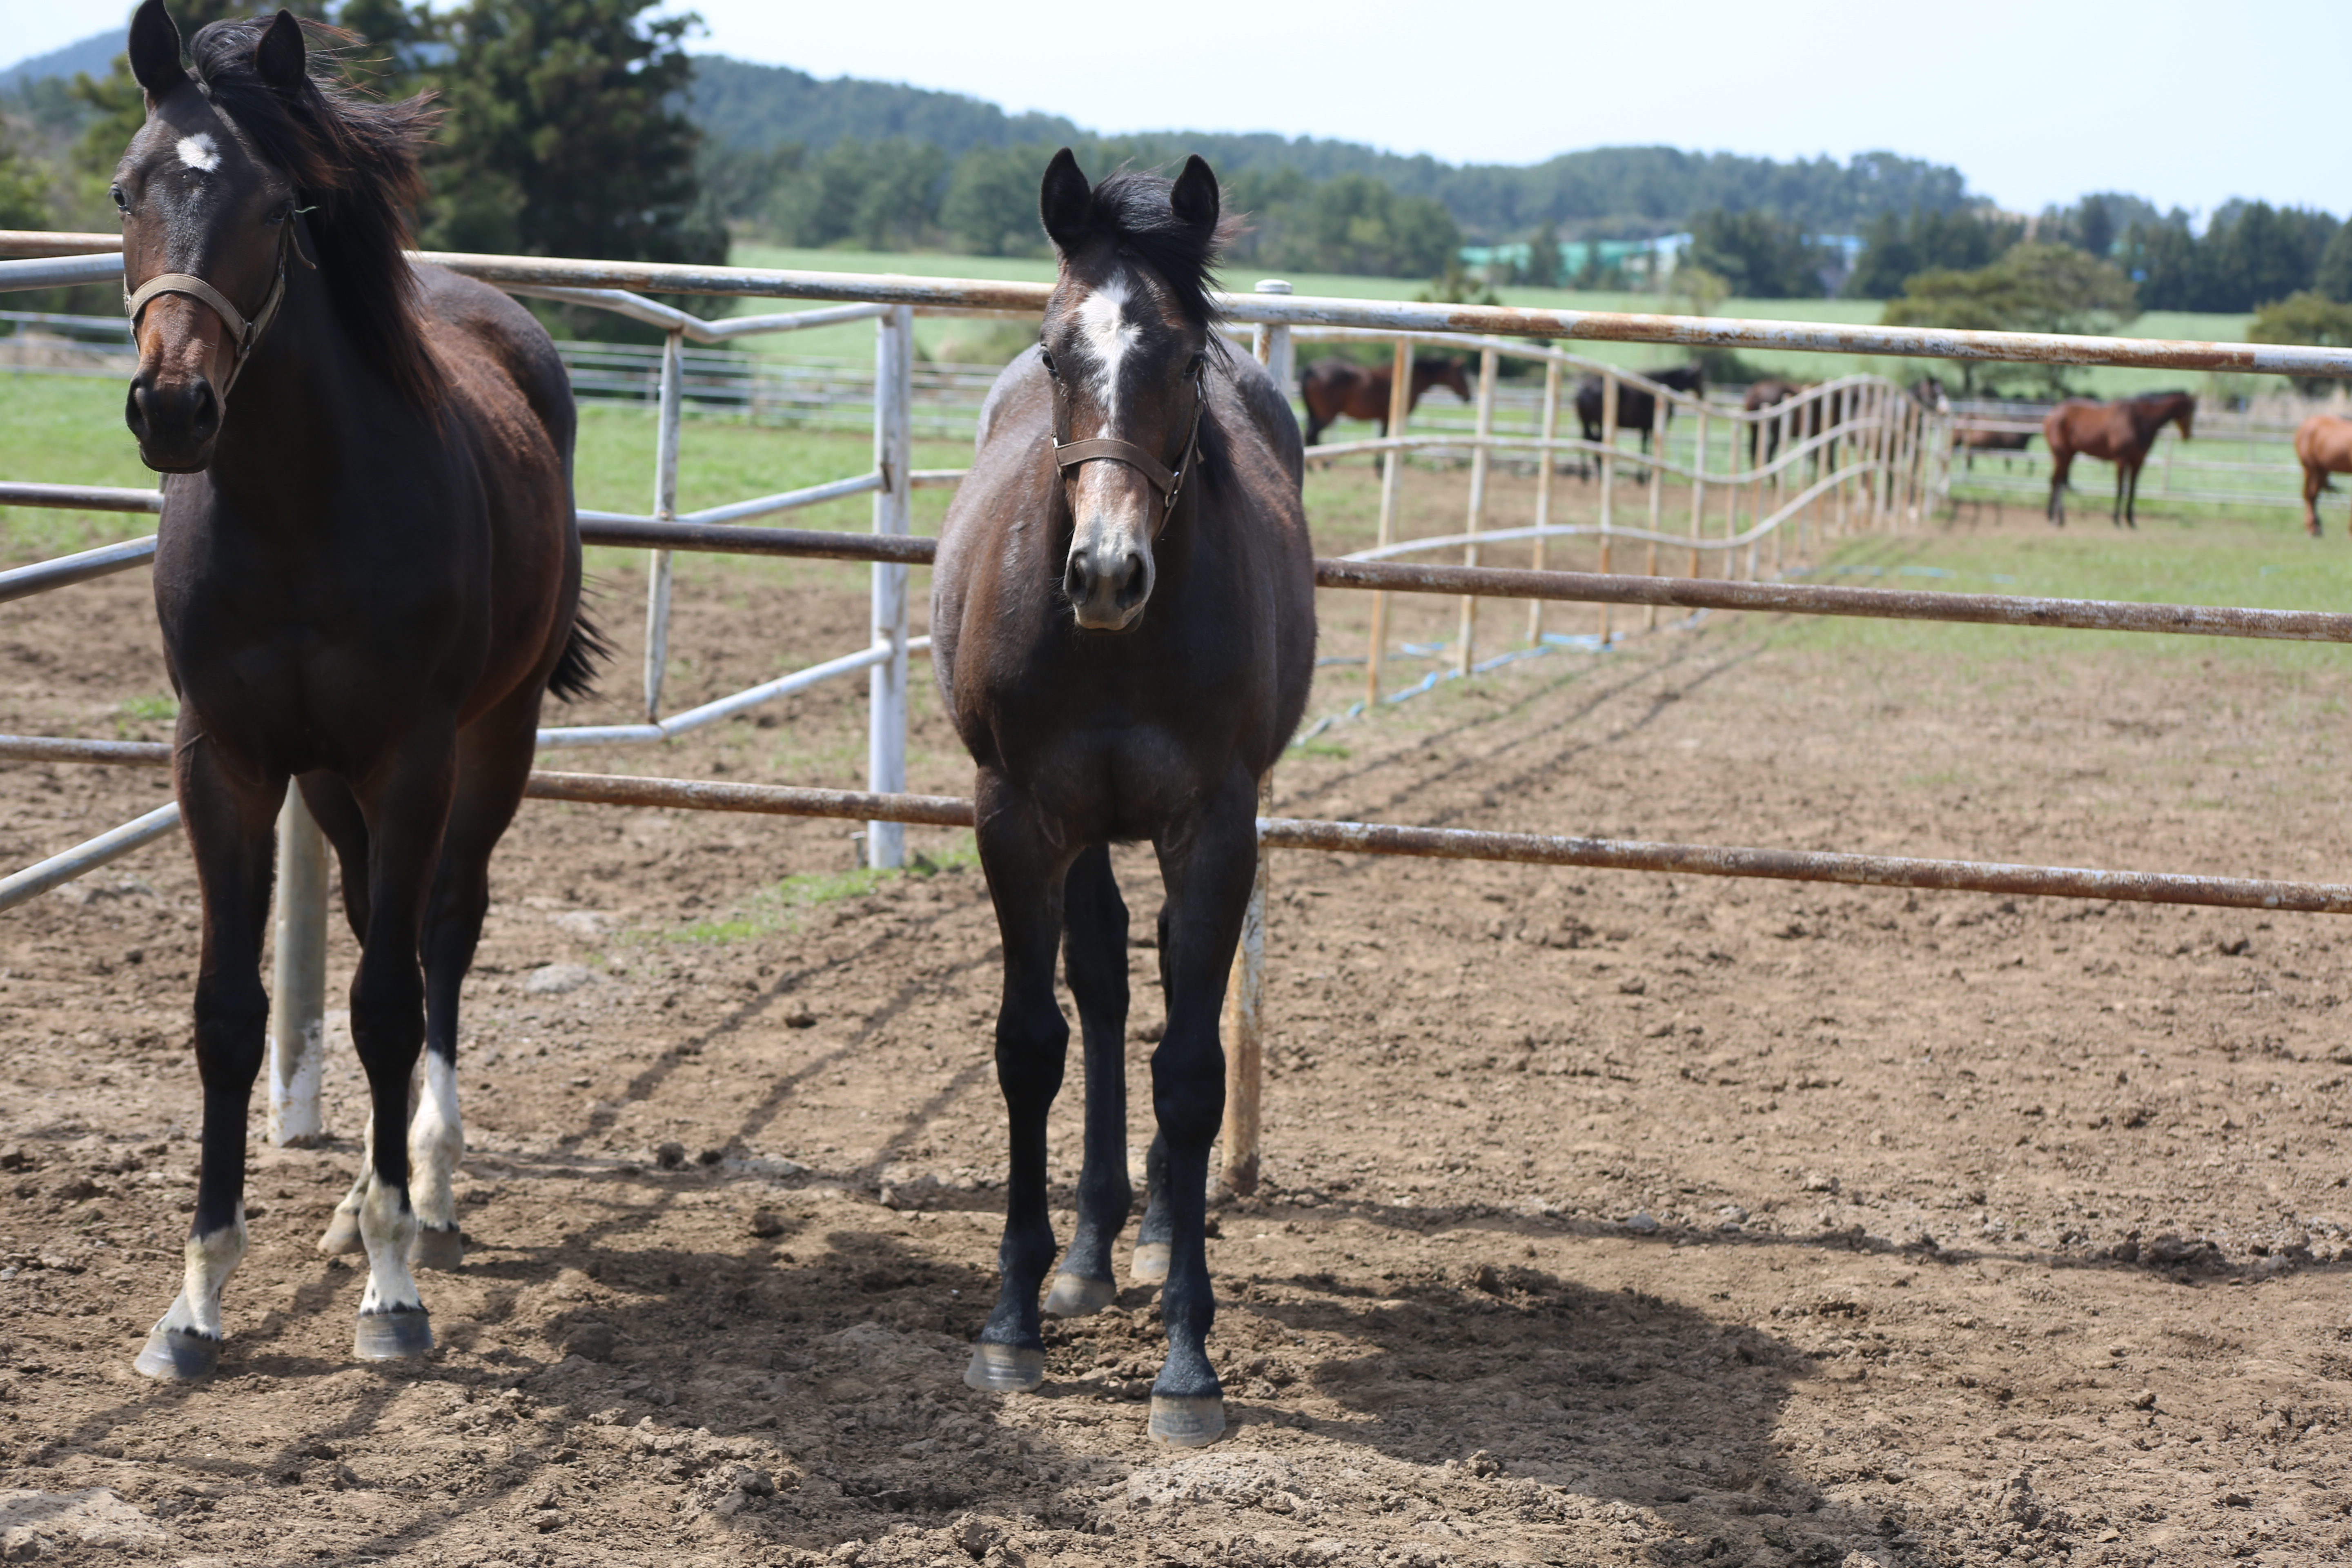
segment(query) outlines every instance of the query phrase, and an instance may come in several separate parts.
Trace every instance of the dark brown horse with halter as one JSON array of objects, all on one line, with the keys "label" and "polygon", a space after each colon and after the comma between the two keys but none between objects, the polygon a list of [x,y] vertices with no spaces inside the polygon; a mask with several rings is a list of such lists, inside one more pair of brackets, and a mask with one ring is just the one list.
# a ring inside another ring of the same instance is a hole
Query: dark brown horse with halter
[{"label": "dark brown horse with halter", "polygon": [[2352,474],[2352,419],[2328,415],[2313,415],[2299,427],[2294,439],[2294,450],[2304,472],[2304,500],[2307,530],[2314,539],[2324,536],[2315,501],[2322,492],[2332,489],[2328,476],[2335,473]]},{"label": "dark brown horse with halter", "polygon": [[1162,1305],[1170,1352],[1151,1392],[1150,1434],[1181,1446],[1212,1442],[1224,1427],[1221,1389],[1203,1346],[1215,1310],[1203,1247],[1208,1155],[1223,1108],[1221,1005],[1255,873],[1257,791],[1304,710],[1315,646],[1312,563],[1301,495],[1304,448],[1285,397],[1254,361],[1231,356],[1219,334],[1207,279],[1220,237],[1218,184],[1205,163],[1192,156],[1175,181],[1128,171],[1091,187],[1066,148],[1045,173],[1040,209],[1060,262],[1037,348],[1008,365],[983,405],[973,464],[949,509],[937,562],[932,614],[935,673],[948,710],[974,760],[979,848],[1002,932],[1004,971],[994,1050],[1012,1147],[1000,1296],[974,1350],[966,1382],[986,1390],[1034,1388],[1045,1374],[1039,1294],[1055,1258],[1046,1180],[1046,1114],[1061,1082],[1069,1030],[1054,992],[1057,944],[1082,1029],[1087,1095],[1076,1230],[1044,1310],[1064,1315],[1095,1312],[1115,1296],[1112,1247],[1129,1214],[1125,1079],[1128,912],[1113,878],[1108,844],[1150,841],[1167,895],[1157,922],[1167,1026],[1151,1060],[1154,1138],[1134,1277],[1166,1276]]},{"label": "dark brown horse with halter", "polygon": [[[1393,376],[1392,366],[1370,367],[1331,357],[1310,363],[1300,374],[1301,395],[1308,413],[1306,445],[1316,445],[1324,430],[1342,417],[1375,421],[1381,437],[1386,437]],[[1416,356],[1412,364],[1408,412],[1414,407],[1432,386],[1446,386],[1466,404],[1473,395],[1461,361],[1445,357]]]},{"label": "dark brown horse with halter", "polygon": [[2183,439],[2190,437],[2196,399],[2189,393],[2168,390],[2103,404],[2071,398],[2049,411],[2042,421],[2042,434],[2053,462],[2047,516],[2055,526],[2064,525],[2063,498],[2074,458],[2079,455],[2112,461],[2116,465],[2116,498],[2112,520],[2116,527],[2136,527],[2135,504],[2138,477],[2151,446],[2165,425],[2177,422]]},{"label": "dark brown horse with halter", "polygon": [[[366,1166],[323,1246],[368,1254],[355,1353],[369,1360],[420,1355],[433,1341],[410,1265],[455,1267],[460,1245],[449,1184],[462,1142],[454,1077],[458,995],[488,905],[487,860],[520,800],[544,691],[584,689],[595,637],[576,616],[581,562],[570,487],[575,417],[564,372],[544,331],[501,293],[407,260],[401,213],[420,193],[415,153],[429,122],[421,103],[370,104],[314,78],[297,20],[215,22],[193,39],[194,76],[162,0],[147,0],[131,21],[128,56],[149,111],[115,172],[127,296],[139,357],[125,414],[144,461],[166,475],[153,581],[169,672],[181,699],[173,775],[203,896],[202,951],[194,996],[194,1052],[203,1091],[201,1163],[181,1293],[147,1339],[137,1369],[162,1379],[200,1376],[218,1363],[222,1288],[246,1250],[244,1185],[248,1098],[263,1057],[268,1003],[258,975],[278,813],[291,778],[339,854],[348,917],[362,948],[350,998],[352,1036],[373,1097]],[[422,1103],[409,1124],[411,1076],[429,1035]]]}]

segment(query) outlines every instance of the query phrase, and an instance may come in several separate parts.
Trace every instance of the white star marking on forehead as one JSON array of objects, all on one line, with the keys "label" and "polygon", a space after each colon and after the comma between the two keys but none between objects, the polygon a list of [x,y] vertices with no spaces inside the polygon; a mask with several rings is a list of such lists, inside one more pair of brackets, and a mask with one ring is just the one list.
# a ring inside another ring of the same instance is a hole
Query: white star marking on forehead
[{"label": "white star marking on forehead", "polygon": [[209,173],[216,170],[220,163],[220,153],[215,139],[207,132],[200,132],[177,141],[175,151],[184,167],[202,173]]},{"label": "white star marking on forehead", "polygon": [[1094,363],[1093,387],[1102,409],[1104,431],[1108,433],[1116,429],[1118,395],[1121,363],[1126,353],[1140,337],[1140,327],[1126,319],[1125,308],[1130,294],[1129,279],[1122,274],[1113,277],[1083,301],[1077,310],[1078,324]]}]

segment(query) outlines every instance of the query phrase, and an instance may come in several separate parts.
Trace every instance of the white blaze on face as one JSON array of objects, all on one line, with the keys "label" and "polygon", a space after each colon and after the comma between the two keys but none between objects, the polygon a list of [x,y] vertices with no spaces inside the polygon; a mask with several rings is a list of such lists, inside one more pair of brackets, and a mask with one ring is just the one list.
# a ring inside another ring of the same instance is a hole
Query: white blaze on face
[{"label": "white blaze on face", "polygon": [[184,166],[200,173],[209,173],[216,170],[220,163],[220,153],[216,143],[211,133],[200,132],[182,138],[176,142],[175,151]]},{"label": "white blaze on face", "polygon": [[[1113,561],[1130,552],[1150,556],[1151,509],[1158,494],[1137,470],[1118,461],[1097,460],[1081,465],[1073,489],[1076,527],[1073,546],[1091,550],[1098,561]],[[1108,279],[1076,308],[1076,321],[1087,357],[1087,387],[1100,421],[1087,435],[1127,439],[1121,418],[1121,395],[1126,360],[1142,338],[1142,325],[1129,316],[1129,306],[1142,303],[1130,278],[1122,272]]]}]

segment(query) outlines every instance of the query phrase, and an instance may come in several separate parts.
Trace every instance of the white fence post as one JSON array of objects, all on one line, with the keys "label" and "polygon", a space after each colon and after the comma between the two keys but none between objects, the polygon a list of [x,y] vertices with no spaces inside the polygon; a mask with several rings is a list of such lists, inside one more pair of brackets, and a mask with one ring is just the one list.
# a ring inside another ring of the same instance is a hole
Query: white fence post
[{"label": "white fence post", "polygon": [[[877,793],[901,793],[906,789],[908,566],[879,562],[871,567],[872,639],[890,647],[890,658],[870,669],[868,789]],[[885,479],[873,502],[873,532],[904,536],[911,531],[912,308],[899,305],[877,320],[875,464]],[[876,869],[896,869],[905,865],[905,825],[870,821],[866,827],[866,865]]]},{"label": "white fence post", "polygon": [[[1557,359],[1548,361],[1540,418],[1540,432],[1534,517],[1536,528],[1549,527],[1556,455],[1552,446],[1558,436],[1558,417],[1563,367]],[[1530,646],[1541,644],[1545,600],[1530,599],[1527,637]],[[1548,568],[1547,539],[1539,532],[1532,543],[1532,568],[1539,571]]]},{"label": "white fence post", "polygon": [[[1253,353],[1265,367],[1278,394],[1287,400],[1295,379],[1295,348],[1291,328],[1286,324],[1257,324],[1253,331]],[[1258,294],[1288,295],[1294,290],[1291,282],[1279,279],[1260,279],[1254,287]]]},{"label": "white fence post", "polygon": [[[1496,383],[1498,372],[1498,355],[1494,348],[1482,349],[1475,409],[1475,445],[1472,459],[1465,531],[1474,537],[1482,531],[1486,510]],[[1457,674],[1467,677],[1475,662],[1477,596],[1465,595],[1460,603],[1458,640]],[[1465,547],[1464,564],[1475,567],[1478,563],[1478,547],[1475,542]]]},{"label": "white fence post", "polygon": [[[675,521],[682,395],[682,331],[671,331],[666,337],[658,385],[657,447],[653,507],[656,519],[664,521]],[[672,552],[658,549],[650,554],[644,675],[645,719],[649,723],[657,720],[665,679],[673,572]]]},{"label": "white fence post", "polygon": [[324,1134],[320,1093],[322,1071],[328,876],[325,838],[303,803],[298,784],[290,781],[278,823],[272,1005],[268,1033],[269,1079],[267,1138],[275,1146],[317,1143]]},{"label": "white fence post", "polygon": [[[1391,439],[1402,438],[1411,412],[1413,353],[1411,340],[1402,338],[1393,344],[1391,394],[1385,433]],[[1376,544],[1383,548],[1393,542],[1404,459],[1403,449],[1391,446],[1381,453],[1381,488]],[[1376,591],[1372,595],[1364,701],[1369,709],[1379,703],[1384,660],[1388,595]]]},{"label": "white fence post", "polygon": [[[1267,852],[1261,842],[1257,851],[1255,873],[1228,985],[1222,1034],[1226,1063],[1226,1093],[1221,1140],[1220,1184],[1227,1191],[1244,1197],[1255,1192],[1259,1184],[1263,1068],[1265,1036],[1264,1007],[1265,958],[1265,944],[1270,868]],[[1272,816],[1271,769],[1261,780],[1256,805],[1260,816]]]}]

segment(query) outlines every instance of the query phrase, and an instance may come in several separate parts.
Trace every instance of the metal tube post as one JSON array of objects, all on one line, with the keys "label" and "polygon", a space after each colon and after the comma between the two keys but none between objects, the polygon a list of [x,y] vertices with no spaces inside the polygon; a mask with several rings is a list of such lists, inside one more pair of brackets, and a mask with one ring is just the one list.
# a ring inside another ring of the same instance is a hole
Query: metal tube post
[{"label": "metal tube post", "polygon": [[[1695,578],[1699,575],[1701,552],[1698,547],[1704,514],[1709,414],[1703,407],[1697,416],[1693,464],[1693,491],[1689,531],[1693,542],[1688,553],[1687,575]],[[1735,421],[1733,428],[1736,446],[1738,426]]]},{"label": "metal tube post", "polygon": [[[1255,873],[1228,984],[1223,1030],[1226,1067],[1226,1091],[1222,1132],[1221,1185],[1233,1194],[1245,1196],[1255,1193],[1259,1184],[1264,1047],[1265,938],[1269,878],[1269,854],[1262,842],[1257,848]],[[1261,816],[1272,816],[1271,770],[1260,782],[1257,808]]]},{"label": "metal tube post", "polygon": [[[1394,345],[1391,372],[1391,388],[1385,434],[1392,438],[1402,437],[1412,406],[1412,347],[1409,340],[1399,340]],[[1392,543],[1404,456],[1401,449],[1392,447],[1382,453],[1382,479],[1376,543],[1383,547]],[[1371,606],[1365,700],[1368,705],[1379,702],[1384,653],[1387,594],[1375,592]]]},{"label": "metal tube post", "polygon": [[[1669,405],[1664,397],[1654,395],[1652,424],[1649,441],[1651,460],[1644,467],[1648,491],[1648,531],[1654,535],[1663,531],[1663,476],[1659,464],[1664,460]],[[1654,538],[1645,542],[1643,575],[1657,576],[1658,545]],[[1654,605],[1645,607],[1643,624],[1645,629],[1655,629],[1659,610]]]},{"label": "metal tube post", "polygon": [[[1481,531],[1486,510],[1495,389],[1498,370],[1498,355],[1493,348],[1486,348],[1481,353],[1475,429],[1477,444],[1474,449],[1465,531],[1474,536]],[[1456,667],[1458,675],[1468,676],[1475,661],[1477,597],[1466,595],[1461,600]],[[1478,565],[1478,546],[1474,542],[1465,547],[1465,565]]]},{"label": "metal tube post", "polygon": [[[1598,572],[1604,575],[1612,573],[1612,532],[1613,522],[1614,454],[1616,450],[1620,389],[1615,372],[1608,371],[1603,377],[1601,439],[1603,449],[1599,460],[1600,495],[1599,505]],[[1599,637],[1604,648],[1612,640],[1612,608],[1604,604],[1599,611]]]},{"label": "metal tube post", "polygon": [[322,1073],[328,879],[325,840],[303,801],[298,783],[289,781],[277,827],[273,982],[268,1036],[269,1075],[267,1138],[278,1146],[315,1144],[324,1136],[320,1093]]},{"label": "metal tube post", "polygon": [[[1556,455],[1550,445],[1557,437],[1558,417],[1563,368],[1559,360],[1547,361],[1540,429],[1541,447],[1539,453],[1534,518],[1536,528],[1549,527]],[[1531,646],[1541,642],[1545,601],[1529,600],[1528,639]],[[1539,533],[1532,544],[1532,566],[1538,571],[1547,566],[1547,540]]]},{"label": "metal tube post", "polygon": [[[656,464],[653,506],[656,520],[675,521],[681,409],[682,331],[671,331],[666,338],[659,377]],[[672,554],[658,549],[650,554],[644,680],[646,721],[657,719],[666,674],[667,636],[672,591]]]},{"label": "metal tube post", "polygon": [[[891,648],[889,658],[873,667],[869,675],[869,791],[901,794],[906,786],[908,567],[901,563],[877,563],[872,568],[872,639]],[[911,432],[912,310],[902,305],[877,318],[874,461],[884,480],[873,501],[873,532],[903,536],[911,532]],[[905,865],[905,826],[875,821],[866,825],[866,865],[874,869],[896,869]]]},{"label": "metal tube post", "polygon": [[[1264,365],[1278,394],[1287,401],[1295,377],[1294,370],[1295,350],[1291,328],[1286,324],[1259,324],[1253,330],[1253,353],[1260,363]],[[1290,282],[1279,279],[1260,279],[1254,287],[1257,294],[1287,295],[1293,291]]]}]

